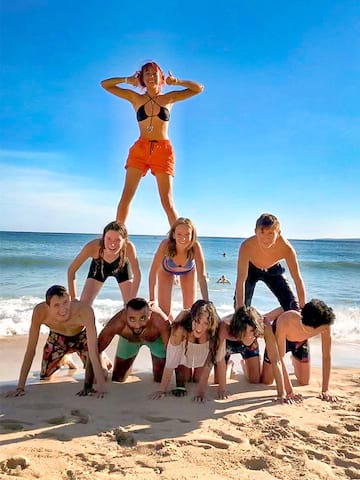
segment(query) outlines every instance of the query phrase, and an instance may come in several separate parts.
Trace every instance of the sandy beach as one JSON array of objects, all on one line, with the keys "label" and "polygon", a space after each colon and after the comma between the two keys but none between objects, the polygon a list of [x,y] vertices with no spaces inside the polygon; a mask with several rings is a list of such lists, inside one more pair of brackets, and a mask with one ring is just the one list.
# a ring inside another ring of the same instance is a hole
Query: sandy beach
[{"label": "sandy beach", "polygon": [[[147,350],[143,348],[134,367],[134,373],[125,384],[108,383],[108,392],[104,399],[76,396],[82,385],[84,371],[80,369],[71,376],[66,368],[50,382],[38,383],[41,351],[39,347],[31,370],[26,396],[6,399],[4,393],[15,386],[26,343],[26,336],[0,338],[1,356],[0,478],[49,479],[54,480],[117,479],[210,480],[235,479],[263,480],[276,479],[360,479],[360,368],[333,368],[331,380],[331,392],[339,397],[338,403],[328,404],[317,398],[321,383],[321,369],[313,367],[311,385],[295,388],[305,397],[301,405],[282,405],[274,402],[275,386],[248,385],[241,373],[234,375],[228,386],[231,396],[225,401],[216,400],[216,386],[209,384],[208,401],[204,404],[192,403],[191,390],[186,398],[167,397],[159,400],[149,400],[148,395],[157,389],[149,372],[142,369],[148,358]],[[352,355],[359,352],[359,345],[354,345]],[[335,348],[333,364],[339,363]],[[315,349],[314,364],[320,363]],[[113,343],[108,354],[112,356],[115,348]]]}]

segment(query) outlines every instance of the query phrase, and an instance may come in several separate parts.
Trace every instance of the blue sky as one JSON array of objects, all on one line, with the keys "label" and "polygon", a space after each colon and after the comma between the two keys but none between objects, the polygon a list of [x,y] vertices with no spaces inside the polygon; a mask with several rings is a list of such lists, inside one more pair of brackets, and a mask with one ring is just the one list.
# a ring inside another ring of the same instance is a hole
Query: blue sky
[{"label": "blue sky", "polygon": [[[174,181],[174,198],[179,214],[192,218],[200,235],[244,237],[252,234],[256,218],[264,211],[276,213],[288,238],[360,237],[360,5],[358,1],[296,1],[241,0],[222,2],[125,2],[118,0],[79,2],[71,0],[12,0],[1,4],[1,58],[0,169],[0,230],[71,232],[100,232],[105,224],[114,218],[125,175],[124,166],[128,150],[138,136],[138,127],[130,104],[104,91],[99,84],[105,77],[130,75],[149,59],[157,61],[165,71],[171,70],[176,77],[199,81],[206,87],[202,94],[173,106],[169,135],[176,151],[176,173]],[[142,181],[133,203],[127,225],[131,234],[165,234],[169,228],[159,201],[155,179],[149,173]]]}]

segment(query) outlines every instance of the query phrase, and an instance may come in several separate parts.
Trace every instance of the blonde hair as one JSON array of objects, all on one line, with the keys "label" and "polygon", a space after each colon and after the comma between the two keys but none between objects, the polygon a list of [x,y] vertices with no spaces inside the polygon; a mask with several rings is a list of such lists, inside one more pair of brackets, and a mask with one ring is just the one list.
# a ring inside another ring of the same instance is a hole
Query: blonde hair
[{"label": "blonde hair", "polygon": [[278,230],[280,230],[280,223],[276,216],[272,214],[268,213],[264,213],[257,219],[255,227],[256,229],[261,228],[274,228]]},{"label": "blonde hair", "polygon": [[180,225],[185,225],[189,227],[192,232],[190,245],[188,249],[187,256],[188,258],[192,259],[194,255],[194,247],[197,241],[197,233],[194,225],[190,219],[183,217],[179,217],[173,224],[170,229],[168,233],[168,243],[167,248],[169,257],[173,257],[177,254],[176,247],[176,241],[174,237],[176,228]]}]

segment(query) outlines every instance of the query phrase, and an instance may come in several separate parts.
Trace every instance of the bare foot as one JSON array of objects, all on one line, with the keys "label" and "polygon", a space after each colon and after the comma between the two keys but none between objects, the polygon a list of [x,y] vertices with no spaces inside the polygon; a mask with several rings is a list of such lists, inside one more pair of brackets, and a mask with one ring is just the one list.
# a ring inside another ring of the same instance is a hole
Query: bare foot
[{"label": "bare foot", "polygon": [[72,370],[74,370],[78,369],[78,367],[71,357],[71,354],[66,354],[62,359],[60,363],[60,366],[63,367],[67,367]]}]

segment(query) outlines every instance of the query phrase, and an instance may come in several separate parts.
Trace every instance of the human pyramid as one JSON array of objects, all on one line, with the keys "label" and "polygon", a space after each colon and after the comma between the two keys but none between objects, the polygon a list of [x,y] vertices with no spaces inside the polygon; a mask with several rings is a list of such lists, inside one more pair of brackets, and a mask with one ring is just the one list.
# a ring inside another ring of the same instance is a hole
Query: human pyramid
[{"label": "human pyramid", "polygon": [[[101,82],[102,87],[111,93],[130,102],[135,110],[141,136],[129,150],[124,188],[117,208],[116,220],[105,226],[102,236],[87,243],[68,268],[68,289],[55,284],[47,290],[44,302],[35,306],[17,388],[7,396],[22,396],[35,353],[41,326],[46,325],[50,331],[43,351],[40,380],[48,380],[63,364],[73,365],[67,354],[77,351],[86,368],[84,387],[78,395],[94,394],[103,398],[108,371],[112,369],[112,381],[125,382],[141,346],[147,344],[151,353],[154,381],[161,385],[151,396],[155,400],[169,394],[183,397],[190,381],[198,384],[194,401],[205,401],[209,376],[213,367],[218,399],[228,398],[226,383],[231,366],[230,355],[241,353],[244,374],[249,383],[276,384],[278,401],[289,403],[301,401],[302,397],[294,392],[284,360],[286,352],[291,351],[295,376],[301,385],[309,384],[310,378],[309,338],[322,335],[323,379],[320,398],[327,401],[337,400],[328,391],[330,375],[331,326],[335,317],[331,308],[317,298],[305,303],[305,290],[295,251],[287,239],[283,237],[278,219],[272,214],[264,213],[256,221],[255,234],[240,245],[237,266],[237,278],[234,299],[234,313],[220,320],[215,306],[209,299],[204,255],[192,221],[178,215],[174,205],[172,189],[175,158],[173,149],[167,135],[172,105],[200,93],[204,87],[197,82],[175,78],[170,71],[167,77],[155,62],[148,62],[132,76],[111,78]],[[168,236],[161,242],[154,256],[149,275],[149,300],[137,297],[141,276],[135,245],[128,238],[126,224],[131,202],[141,179],[149,169],[156,179],[161,202],[170,224]],[[92,304],[109,275],[116,278],[125,307],[111,318],[98,336]],[[279,301],[280,307],[262,316],[251,304],[257,281],[263,281]],[[184,309],[174,318],[171,307],[172,289],[175,277],[179,279]],[[76,272],[87,259],[91,259],[88,276],[79,300],[76,291]],[[104,352],[116,334],[119,338],[113,365]],[[293,293],[285,276],[281,260],[286,262],[296,287],[297,297]],[[264,336],[266,348],[261,362],[258,339]],[[161,94],[164,84],[183,88]],[[168,392],[168,386],[175,370],[176,388]],[[118,86],[121,84],[142,88],[142,93]],[[198,282],[202,298],[197,300]]]}]

